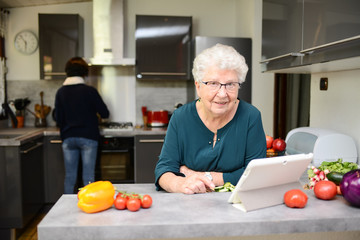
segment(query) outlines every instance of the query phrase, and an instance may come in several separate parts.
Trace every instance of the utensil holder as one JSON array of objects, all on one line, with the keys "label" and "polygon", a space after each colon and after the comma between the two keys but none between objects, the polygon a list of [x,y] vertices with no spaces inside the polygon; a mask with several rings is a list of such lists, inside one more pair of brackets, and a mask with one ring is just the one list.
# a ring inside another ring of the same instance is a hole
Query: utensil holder
[{"label": "utensil holder", "polygon": [[[15,114],[17,120],[17,124],[16,128],[23,128],[24,126],[25,110],[17,110],[16,109]],[[13,127],[15,128],[14,124]]]},{"label": "utensil holder", "polygon": [[35,127],[46,127],[47,125],[47,123],[46,118],[37,118],[36,116],[35,121]]}]

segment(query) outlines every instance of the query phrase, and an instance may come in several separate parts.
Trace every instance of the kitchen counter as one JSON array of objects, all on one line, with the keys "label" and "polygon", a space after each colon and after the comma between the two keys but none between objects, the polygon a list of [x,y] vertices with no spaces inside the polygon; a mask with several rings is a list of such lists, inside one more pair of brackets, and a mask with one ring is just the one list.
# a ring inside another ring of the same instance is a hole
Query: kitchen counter
[{"label": "kitchen counter", "polygon": [[148,209],[141,209],[137,212],[131,212],[127,210],[118,210],[113,207],[105,211],[93,214],[87,214],[77,208],[77,195],[63,195],[53,207],[38,226],[38,240],[49,240],[66,239],[70,240],[89,239],[103,240],[110,239],[131,239],[198,238],[208,239],[213,236],[221,239],[235,237],[239,239],[247,237],[262,239],[260,235],[271,235],[285,239],[304,239],[304,235],[310,235],[312,240],[318,237],[330,236],[325,239],[360,239],[360,208],[351,207],[342,196],[337,196],[335,200],[325,201],[316,199],[312,191],[307,191],[309,198],[307,206],[302,209],[288,208],[283,204],[245,213],[235,208],[226,201],[232,193],[212,193],[189,195],[175,193],[157,192],[153,184],[126,184],[122,185],[115,185],[118,190],[143,194],[150,194],[153,199],[153,206]]},{"label": "kitchen counter", "polygon": [[24,143],[35,138],[41,137],[44,133],[45,128],[37,128],[33,127],[35,128],[10,128],[0,129],[0,146],[19,146]]},{"label": "kitchen counter", "polygon": [[[25,128],[10,128],[0,129],[0,146],[19,146],[23,143],[37,137],[42,136],[60,136],[59,129],[56,127],[39,128],[31,127],[27,127]],[[140,135],[157,135],[166,134],[166,128],[150,128],[146,129],[142,128],[139,129],[135,128],[132,130],[101,130],[100,134],[104,136],[122,136],[126,137]]]}]

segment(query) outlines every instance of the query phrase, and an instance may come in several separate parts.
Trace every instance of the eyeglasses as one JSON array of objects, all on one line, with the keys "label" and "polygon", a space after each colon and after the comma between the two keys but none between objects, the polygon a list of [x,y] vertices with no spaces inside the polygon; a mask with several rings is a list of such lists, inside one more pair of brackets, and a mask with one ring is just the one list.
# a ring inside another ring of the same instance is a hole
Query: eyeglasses
[{"label": "eyeglasses", "polygon": [[208,87],[210,91],[219,91],[223,85],[225,87],[226,91],[230,92],[234,92],[238,90],[240,87],[240,83],[238,82],[232,82],[223,84],[215,81],[202,82],[204,81],[200,80],[200,82],[204,84]]}]

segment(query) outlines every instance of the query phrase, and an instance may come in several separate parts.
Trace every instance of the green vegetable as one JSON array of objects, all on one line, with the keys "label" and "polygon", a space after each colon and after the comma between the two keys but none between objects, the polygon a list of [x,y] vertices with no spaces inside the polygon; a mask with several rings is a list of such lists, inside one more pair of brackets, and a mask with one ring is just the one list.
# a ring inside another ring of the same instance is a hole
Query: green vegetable
[{"label": "green vegetable", "polygon": [[333,182],[337,185],[339,185],[342,179],[343,179],[344,173],[332,172],[329,173],[325,176],[329,179],[328,180]]},{"label": "green vegetable", "polygon": [[[323,161],[319,167],[317,168],[321,171],[323,171],[327,169],[330,172],[336,172],[345,174],[346,173],[352,170],[358,169],[358,165],[356,163],[350,162],[342,162],[342,159],[338,159],[337,161],[331,162]],[[311,168],[307,171],[309,178],[315,177],[314,176],[316,175]]]},{"label": "green vegetable", "polygon": [[230,192],[228,191],[232,192],[235,188],[236,187],[229,182],[226,182],[223,186],[219,186],[215,187],[215,192]]}]

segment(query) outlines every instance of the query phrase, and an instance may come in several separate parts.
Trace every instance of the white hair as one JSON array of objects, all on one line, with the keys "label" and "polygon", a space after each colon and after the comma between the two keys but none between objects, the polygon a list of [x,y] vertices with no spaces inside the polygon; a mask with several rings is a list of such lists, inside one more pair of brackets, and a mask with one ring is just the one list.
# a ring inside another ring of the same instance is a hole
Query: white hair
[{"label": "white hair", "polygon": [[248,67],[243,56],[236,51],[233,47],[221,44],[218,43],[212,47],[206,49],[199,54],[195,59],[193,63],[193,67],[192,71],[195,81],[199,81],[203,80],[204,75],[207,69],[214,66],[220,69],[229,70],[236,70],[239,83],[243,83],[245,81],[246,75],[248,71]]}]

